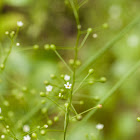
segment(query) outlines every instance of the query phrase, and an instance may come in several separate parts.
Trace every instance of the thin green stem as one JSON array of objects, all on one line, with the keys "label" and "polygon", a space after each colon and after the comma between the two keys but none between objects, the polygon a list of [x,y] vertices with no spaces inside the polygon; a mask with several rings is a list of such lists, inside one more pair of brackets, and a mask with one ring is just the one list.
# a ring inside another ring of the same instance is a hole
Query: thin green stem
[{"label": "thin green stem", "polygon": [[84,45],[87,39],[90,34],[90,32],[87,32],[87,34],[85,36],[78,49],[81,49]]},{"label": "thin green stem", "polygon": [[78,9],[79,8],[80,8],[88,2],[88,0],[83,0],[79,5]]},{"label": "thin green stem", "polygon": [[[72,103],[72,99],[73,91],[75,83],[75,79],[76,67],[74,66],[73,71],[73,76],[72,87],[69,98],[69,105],[65,114],[64,130],[64,140],[66,139],[66,135],[67,129],[69,123],[69,119],[70,109]],[[74,65],[75,63],[77,59],[78,53],[78,48],[80,35],[80,31],[78,28],[77,39],[75,47],[75,52]]]},{"label": "thin green stem", "polygon": [[64,64],[70,72],[72,72],[71,68],[69,66],[65,61],[55,49],[54,51],[56,54]]},{"label": "thin green stem", "polygon": [[13,38],[11,41],[11,44],[8,52],[3,62],[4,66],[5,65],[10,54],[11,53],[14,42]]},{"label": "thin green stem", "polygon": [[15,53],[24,51],[29,50],[33,50],[33,48],[32,47],[28,47],[28,48],[21,49],[17,51],[13,52]]},{"label": "thin green stem", "polygon": [[69,105],[67,109],[66,107],[65,119],[64,126],[64,140],[66,140],[67,126],[68,128],[69,120],[70,108],[72,104],[72,99],[73,91],[75,83],[75,81],[76,69],[75,64],[77,60],[78,54],[78,48],[80,36],[81,35],[80,32],[80,28],[78,28],[78,27],[80,24],[79,20],[79,16],[76,8],[74,4],[73,0],[69,0],[70,3],[73,10],[74,15],[76,20],[77,25],[77,38],[75,47],[74,51],[75,50],[74,66],[73,71],[73,77],[72,75],[73,79],[72,82],[72,86],[69,98],[68,100],[70,101],[68,101]]},{"label": "thin green stem", "polygon": [[80,25],[79,22],[80,24],[79,20],[79,16],[77,10],[73,1],[74,0],[69,0],[69,2],[73,10],[74,15],[77,25]]},{"label": "thin green stem", "polygon": [[[81,115],[86,113],[94,109],[97,109],[97,107],[93,107],[89,109],[82,112],[76,115]],[[78,116],[73,116],[72,119],[76,117]]]},{"label": "thin green stem", "polygon": [[65,112],[65,109],[58,104],[58,103],[47,96],[46,97],[46,98],[53,102],[55,104],[61,109]]},{"label": "thin green stem", "polygon": [[78,114],[76,110],[73,105],[72,103],[71,106],[71,107],[76,115]]},{"label": "thin green stem", "polygon": [[[12,132],[7,134],[7,135],[12,138],[16,140],[17,140],[17,139],[13,131],[10,129],[10,132]],[[6,121],[4,119],[3,124],[6,130],[6,125],[7,125]]]},{"label": "thin green stem", "polygon": [[[4,65],[4,69],[5,67],[5,65],[9,56],[11,53],[14,43],[15,40],[17,36],[19,31],[19,27],[18,27],[16,32],[15,35],[15,37],[14,35],[11,39],[10,37],[11,41],[11,42],[9,50],[7,53],[7,54],[2,64]],[[3,72],[3,70],[0,71]]]},{"label": "thin green stem", "polygon": [[56,45],[56,49],[59,50],[74,50],[74,47],[57,47]]},{"label": "thin green stem", "polygon": [[77,92],[77,90],[81,87],[84,82],[89,76],[90,75],[89,72],[86,76],[77,87],[74,91],[73,94]]}]

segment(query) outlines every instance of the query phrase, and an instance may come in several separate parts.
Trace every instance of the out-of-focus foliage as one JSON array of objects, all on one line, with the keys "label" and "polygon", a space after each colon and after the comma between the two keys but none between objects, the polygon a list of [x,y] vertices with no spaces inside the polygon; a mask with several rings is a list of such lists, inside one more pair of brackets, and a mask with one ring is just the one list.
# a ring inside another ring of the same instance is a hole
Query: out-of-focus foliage
[{"label": "out-of-focus foliage", "polygon": [[[55,74],[58,78],[62,74],[69,74],[62,63],[52,51],[46,51],[43,49],[45,44],[56,44],[56,46],[64,47],[73,46],[76,38],[76,26],[74,17],[70,6],[66,0],[0,0],[0,64],[4,58],[4,55],[10,45],[10,41],[5,34],[5,31],[9,31],[16,30],[16,23],[21,20],[24,24],[20,31],[16,41],[21,43],[20,47],[14,46],[9,58],[4,72],[0,76],[0,106],[4,115],[7,119],[8,124],[13,128],[13,131],[19,135],[23,133],[21,128],[25,124],[29,124],[32,129],[39,125],[45,125],[49,119],[53,120],[54,117],[58,115],[60,111],[56,107],[52,106],[50,101],[48,101],[44,104],[40,104],[42,99],[39,95],[39,91],[45,91],[45,87],[43,83],[46,79],[54,81],[50,78],[50,74]],[[98,111],[82,128],[78,128],[73,132],[72,130],[75,126],[75,122],[71,123],[68,133],[68,140],[94,140],[94,136],[99,135],[100,140],[139,140],[140,136],[140,123],[136,122],[137,115],[139,117],[140,103],[140,68],[135,74],[126,81],[124,83],[116,93],[107,100],[102,109]],[[86,4],[81,7],[79,12],[82,29],[85,30],[90,27],[93,28],[93,34],[97,34],[98,38],[94,38],[92,34],[88,38],[85,45],[80,51],[79,58],[82,62],[82,64],[99,50],[136,17],[139,15],[140,4],[140,0],[89,0]],[[101,99],[107,92],[140,58],[140,24],[138,24],[130,31],[105,54],[95,63],[88,68],[92,67],[95,69],[94,78],[98,79],[102,76],[107,77],[107,82],[103,84],[99,83],[98,82],[92,85],[85,84],[84,88],[80,89],[74,99],[76,101],[84,100],[84,105],[74,105],[78,113],[94,106],[98,101],[92,98],[79,97],[78,95],[86,95]],[[52,139],[62,140],[63,133],[59,132],[48,132],[44,137],[38,134],[38,138],[42,140],[54,140]],[[72,50],[59,51],[62,57],[68,62],[74,55]],[[54,123],[50,128],[63,130],[63,121],[64,117],[59,117],[63,120]],[[99,134],[95,127],[98,122],[104,124],[104,129]],[[41,49],[37,50],[26,50],[26,48],[31,48],[37,43]],[[108,23],[109,27],[108,29],[103,29],[102,26],[104,23]],[[3,133],[2,124],[0,124],[0,135]],[[56,81],[56,85],[60,85],[60,81]],[[77,83],[83,77],[78,77]],[[99,26],[99,30],[95,29]],[[86,71],[81,74],[86,74]],[[29,115],[28,117],[29,112],[33,112]]]}]

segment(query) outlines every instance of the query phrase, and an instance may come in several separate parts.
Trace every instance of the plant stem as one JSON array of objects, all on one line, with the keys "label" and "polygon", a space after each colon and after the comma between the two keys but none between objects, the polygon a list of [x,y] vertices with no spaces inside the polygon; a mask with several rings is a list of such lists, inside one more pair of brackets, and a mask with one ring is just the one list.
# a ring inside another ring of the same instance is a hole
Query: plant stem
[{"label": "plant stem", "polygon": [[86,76],[81,82],[78,86],[74,91],[73,94],[77,92],[77,91],[81,86],[84,82],[89,76],[90,75],[89,72]]},{"label": "plant stem", "polygon": [[56,102],[47,96],[47,100],[48,99],[51,101],[55,104],[61,109],[65,112],[65,109],[62,107]]},{"label": "plant stem", "polygon": [[71,69],[68,65],[60,55],[55,49],[54,51],[56,54],[64,64],[71,73],[72,71]]},{"label": "plant stem", "polygon": [[78,49],[81,49],[84,45],[87,39],[90,34],[90,32],[87,32],[81,44]]},{"label": "plant stem", "polygon": [[[94,109],[97,109],[97,107],[93,107],[89,109],[82,112],[76,115],[81,115],[86,113]],[[76,116],[71,117],[74,118],[78,116]]]},{"label": "plant stem", "polygon": [[65,115],[64,128],[64,140],[66,140],[67,127],[68,127],[69,122],[69,118],[70,110],[72,105],[72,101],[73,91],[75,83],[76,69],[75,62],[77,61],[78,53],[78,48],[80,36],[81,35],[80,32],[80,28],[78,26],[80,26],[79,17],[77,10],[74,4],[73,0],[69,0],[70,3],[73,10],[74,15],[76,20],[77,25],[77,38],[74,50],[75,51],[74,64],[72,76],[73,77],[72,84],[72,89],[71,87],[70,95],[68,101],[68,108],[67,106]]}]

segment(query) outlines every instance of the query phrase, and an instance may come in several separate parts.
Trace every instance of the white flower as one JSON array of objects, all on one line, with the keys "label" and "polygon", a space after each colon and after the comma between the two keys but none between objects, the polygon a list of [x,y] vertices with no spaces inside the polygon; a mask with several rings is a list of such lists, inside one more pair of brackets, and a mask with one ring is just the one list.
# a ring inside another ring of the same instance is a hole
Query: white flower
[{"label": "white flower", "polygon": [[29,135],[25,135],[27,136],[24,136],[23,140],[31,140],[31,137]]},{"label": "white flower", "polygon": [[25,132],[29,132],[30,130],[30,129],[29,125],[24,125],[23,128],[24,133]]},{"label": "white flower", "polygon": [[22,27],[23,26],[23,22],[21,21],[17,21],[17,25],[18,27]]},{"label": "white flower", "polygon": [[93,34],[93,38],[97,38],[99,36],[96,34],[97,33]]},{"label": "white flower", "polygon": [[2,111],[0,107],[0,109],[0,114]]},{"label": "white flower", "polygon": [[4,139],[5,137],[5,135],[1,135],[1,139]]},{"label": "white flower", "polygon": [[105,127],[104,126],[103,124],[97,124],[96,127],[96,129],[101,130]]},{"label": "white flower", "polygon": [[5,34],[8,35],[9,33],[9,31],[6,31]]},{"label": "white flower", "polygon": [[62,95],[60,92],[58,96],[61,97]]},{"label": "white flower", "polygon": [[48,125],[44,125],[44,128],[48,128]]},{"label": "white flower", "polygon": [[49,86],[46,86],[46,91],[50,92],[51,90],[52,92],[53,87],[51,85],[47,85]]},{"label": "white flower", "polygon": [[67,84],[64,84],[65,88],[70,89],[72,85],[72,83],[71,85],[68,81]]},{"label": "white flower", "polygon": [[66,81],[70,80],[70,76],[69,75],[65,75],[64,78],[65,82]]},{"label": "white flower", "polygon": [[16,46],[20,46],[20,43],[16,43]]}]

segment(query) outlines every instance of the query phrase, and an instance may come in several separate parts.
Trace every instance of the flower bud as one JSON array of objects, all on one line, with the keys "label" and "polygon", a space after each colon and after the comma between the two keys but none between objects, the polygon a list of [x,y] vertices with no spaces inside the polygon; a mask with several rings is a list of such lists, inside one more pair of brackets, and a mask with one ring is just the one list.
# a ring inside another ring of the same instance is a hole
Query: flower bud
[{"label": "flower bud", "polygon": [[76,118],[78,121],[82,119],[82,115],[77,115]]},{"label": "flower bud", "polygon": [[44,106],[41,110],[42,114],[45,114],[47,112],[47,108],[45,107]]},{"label": "flower bud", "polygon": [[5,35],[9,35],[9,31],[7,31],[6,30]]},{"label": "flower bud", "polygon": [[48,120],[47,123],[48,125],[52,125],[53,124],[52,120]]},{"label": "flower bud", "polygon": [[44,82],[45,85],[48,85],[49,83],[46,79]]},{"label": "flower bud", "polygon": [[84,103],[84,101],[80,101],[80,105],[83,105]]},{"label": "flower bud", "polygon": [[59,117],[57,116],[56,117],[55,115],[54,120],[56,123],[59,119]]},{"label": "flower bud", "polygon": [[88,28],[87,31],[87,32],[91,33],[92,32],[92,28]]},{"label": "flower bud", "polygon": [[15,31],[13,31],[10,33],[10,37],[13,38],[15,35]]},{"label": "flower bud", "polygon": [[67,108],[69,107],[69,103],[65,103],[64,105],[66,109]]},{"label": "flower bud", "polygon": [[100,80],[100,82],[105,83],[107,79],[105,77],[101,77]]},{"label": "flower bud", "polygon": [[140,117],[137,117],[137,121],[140,122]]},{"label": "flower bud", "polygon": [[89,69],[89,74],[93,74],[94,70],[95,69]]},{"label": "flower bud", "polygon": [[4,119],[4,117],[2,116],[0,116],[0,121],[3,121]]},{"label": "flower bud", "polygon": [[56,46],[53,44],[51,44],[50,47],[51,50],[56,50]]},{"label": "flower bud", "polygon": [[105,29],[109,28],[108,27],[108,24],[106,23],[105,23],[101,26]]},{"label": "flower bud", "polygon": [[100,104],[95,107],[99,108],[102,108],[102,104]]},{"label": "flower bud", "polygon": [[42,127],[38,126],[37,125],[37,129],[40,129]]},{"label": "flower bud", "polygon": [[56,76],[54,74],[51,74],[50,76],[53,80]]},{"label": "flower bud", "polygon": [[40,92],[40,96],[43,97],[47,96],[46,95],[45,92]]},{"label": "flower bud", "polygon": [[48,128],[48,125],[46,124],[42,127],[47,128]]},{"label": "flower bud", "polygon": [[39,49],[39,45],[34,45],[33,48],[34,50],[38,50]]},{"label": "flower bud", "polygon": [[89,86],[90,85],[94,84],[95,81],[92,79],[88,81]]},{"label": "flower bud", "polygon": [[72,121],[75,122],[76,122],[76,118],[72,118]]},{"label": "flower bud", "polygon": [[101,99],[97,96],[95,96],[94,99],[95,101],[99,101]]},{"label": "flower bud", "polygon": [[74,59],[70,59],[69,62],[70,65],[74,65]]},{"label": "flower bud", "polygon": [[40,131],[41,136],[42,135],[45,135],[46,133],[46,131],[44,129]]},{"label": "flower bud", "polygon": [[81,61],[80,60],[76,60],[76,65],[79,66],[81,65]]},{"label": "flower bud", "polygon": [[32,133],[32,137],[35,138],[37,138],[37,134],[36,133]]},{"label": "flower bud", "polygon": [[4,64],[1,64],[0,67],[1,70],[4,70],[5,66]]},{"label": "flower bud", "polygon": [[6,128],[9,129],[9,125],[7,125]]},{"label": "flower bud", "polygon": [[49,44],[45,44],[44,47],[45,50],[50,50],[50,48]]}]

